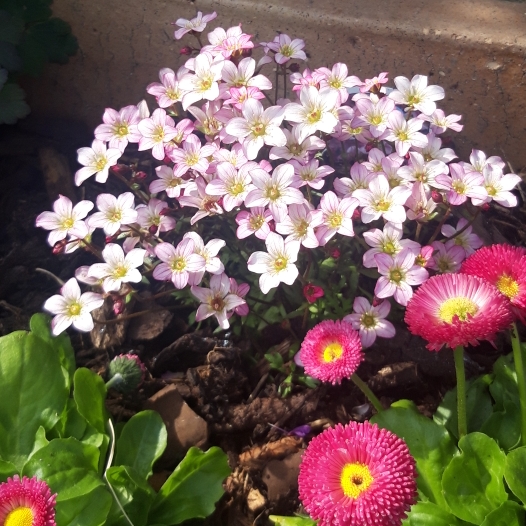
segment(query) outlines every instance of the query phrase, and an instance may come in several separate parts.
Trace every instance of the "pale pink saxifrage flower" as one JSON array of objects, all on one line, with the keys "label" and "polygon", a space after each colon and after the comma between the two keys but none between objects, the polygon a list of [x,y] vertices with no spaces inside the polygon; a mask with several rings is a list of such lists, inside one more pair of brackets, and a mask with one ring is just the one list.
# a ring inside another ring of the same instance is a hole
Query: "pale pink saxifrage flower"
[{"label": "pale pink saxifrage flower", "polygon": [[191,169],[196,171],[202,174],[206,173],[209,166],[209,162],[207,158],[215,152],[215,147],[209,144],[202,145],[200,139],[194,134],[190,134],[184,141],[182,144],[182,148],[176,148],[171,151],[169,157],[178,167],[184,167],[187,171]]},{"label": "pale pink saxifrage flower", "polygon": [[430,220],[437,205],[432,198],[431,193],[426,192],[425,184],[417,180],[412,186],[411,193],[405,204],[407,208],[406,213],[407,217],[411,220],[416,220],[422,222],[426,222]]},{"label": "pale pink saxifrage flower", "polygon": [[322,224],[316,229],[316,236],[321,246],[324,246],[336,233],[350,237],[354,236],[354,232],[352,220],[354,211],[360,202],[352,197],[347,197],[340,200],[333,191],[328,191],[321,197],[319,208],[323,214],[322,219]]},{"label": "pale pink saxifrage flower", "polygon": [[406,77],[401,76],[393,78],[397,89],[390,93],[389,97],[394,100],[397,104],[402,104],[407,105],[406,111],[411,110],[418,110],[426,115],[431,115],[436,109],[435,101],[443,99],[445,96],[444,88],[436,85],[427,86],[427,76],[419,75],[415,75],[410,82]]},{"label": "pale pink saxifrage flower", "polygon": [[266,295],[271,288],[275,288],[282,282],[292,286],[299,273],[295,263],[297,259],[300,246],[300,242],[292,239],[286,241],[279,235],[271,231],[267,236],[265,240],[267,252],[260,251],[252,253],[247,263],[248,269],[252,272],[260,274],[259,285],[262,292]]},{"label": "pale pink saxifrage flower", "polygon": [[151,198],[146,206],[142,204],[136,207],[138,224],[143,228],[153,230],[155,234],[172,230],[176,224],[176,220],[162,212],[169,208],[168,204],[164,201],[155,198]]},{"label": "pale pink saxifrage flower", "polygon": [[461,115],[451,114],[446,116],[443,110],[437,108],[432,114],[428,115],[422,114],[417,117],[420,118],[431,123],[430,130],[435,134],[442,134],[448,129],[459,132],[463,129],[463,125],[457,123],[462,117]]},{"label": "pale pink saxifrage flower", "polygon": [[235,88],[256,88],[259,90],[267,90],[272,88],[272,84],[270,80],[263,75],[254,75],[256,67],[256,63],[254,59],[250,57],[246,57],[241,60],[237,66],[231,61],[225,61],[222,71],[222,79],[225,83],[228,89]]},{"label": "pale pink saxifrage flower", "polygon": [[202,302],[198,308],[196,316],[196,321],[201,321],[213,315],[217,319],[219,326],[223,329],[227,329],[230,325],[228,321],[228,312],[246,303],[244,299],[230,292],[231,284],[229,279],[226,274],[218,274],[211,277],[210,282],[210,288],[195,286],[191,286],[191,293]]},{"label": "pale pink saxifrage flower", "polygon": [[375,174],[369,172],[365,166],[361,163],[354,163],[350,170],[350,178],[344,177],[335,179],[333,184],[336,191],[341,197],[352,197],[353,191],[359,189],[368,189],[370,183],[375,176]]},{"label": "pale pink saxifrage flower", "polygon": [[304,161],[310,153],[317,150],[321,150],[326,146],[325,142],[314,135],[312,135],[304,139],[301,136],[301,131],[297,126],[293,126],[291,131],[285,128],[283,131],[286,137],[286,144],[283,146],[276,146],[272,148],[269,153],[269,160],[284,159],[288,160],[293,159],[299,161]]},{"label": "pale pink saxifrage flower", "polygon": [[397,174],[406,184],[416,182],[421,182],[424,186],[425,190],[429,191],[431,187],[435,187],[435,181],[436,177],[442,174],[448,174],[448,168],[446,164],[439,160],[433,160],[426,162],[422,154],[415,152],[409,152],[410,161],[407,166],[402,166],[398,169]]},{"label": "pale pink saxifrage flower", "polygon": [[512,311],[524,322],[526,318],[526,249],[504,244],[497,244],[481,248],[468,257],[463,263],[460,272],[466,274],[477,276],[494,285],[504,295],[510,299]]},{"label": "pale pink saxifrage flower", "polygon": [[123,152],[128,143],[138,143],[142,135],[138,131],[137,125],[140,120],[139,109],[135,106],[131,105],[123,108],[119,111],[111,108],[106,108],[103,117],[103,123],[96,128],[94,134],[97,139],[107,142],[110,148],[116,148]]},{"label": "pale pink saxifrage flower", "polygon": [[446,249],[456,245],[460,247],[464,250],[466,256],[470,256],[472,254],[483,245],[483,243],[479,236],[472,232],[472,225],[468,226],[468,220],[462,217],[458,222],[456,228],[451,225],[442,225],[441,232],[446,238],[450,237],[450,239],[445,242]]},{"label": "pale pink saxifrage flower", "polygon": [[378,91],[381,89],[381,85],[388,82],[388,72],[382,72],[378,74],[380,75],[374,77],[370,79],[365,79],[365,81],[361,83],[360,92],[364,93],[374,88]]},{"label": "pale pink saxifrage flower", "polygon": [[[229,278],[230,284],[230,293],[238,296],[243,299],[248,293],[251,287],[246,283],[239,283],[233,278]],[[246,302],[235,307],[233,312],[240,316],[247,316],[249,312],[249,308]]]},{"label": "pale pink saxifrage flower", "polygon": [[387,128],[389,121],[389,115],[395,110],[395,105],[393,101],[386,97],[380,99],[375,95],[371,93],[370,98],[361,98],[356,101],[356,106],[360,112],[359,120],[362,125],[368,125],[371,133],[374,137],[380,136]]},{"label": "pale pink saxifrage flower", "polygon": [[464,249],[462,247],[454,245],[447,247],[442,242],[436,241],[431,244],[434,251],[432,261],[428,261],[427,268],[435,270],[441,273],[453,273],[457,272],[466,256]]},{"label": "pale pink saxifrage flower", "polygon": [[130,192],[126,192],[116,197],[111,194],[99,194],[96,201],[99,211],[92,215],[88,220],[89,225],[98,228],[103,228],[106,235],[111,236],[117,233],[122,225],[127,225],[133,223],[137,220],[137,213],[134,207],[134,195]]},{"label": "pale pink saxifrage flower", "polygon": [[57,494],[52,494],[48,485],[45,481],[40,480],[36,477],[30,478],[24,476],[21,478],[17,475],[13,475],[4,482],[0,484],[0,524],[7,526],[56,526],[55,517],[55,507]]},{"label": "pale pink saxifrage flower", "polygon": [[308,248],[315,248],[319,246],[319,242],[313,230],[321,224],[323,220],[321,210],[311,210],[307,204],[291,204],[288,208],[288,215],[280,222],[276,224],[276,231],[281,234],[289,236],[285,239],[291,239],[300,241],[302,245]]},{"label": "pale pink saxifrage flower", "polygon": [[382,301],[376,305],[371,305],[367,299],[363,297],[356,297],[353,304],[354,313],[344,317],[343,321],[350,322],[355,330],[358,330],[363,348],[367,348],[373,345],[377,336],[385,338],[390,338],[394,337],[396,332],[392,323],[385,319],[390,311],[391,306],[388,300]]},{"label": "pale pink saxifrage flower", "polygon": [[186,33],[193,31],[198,32],[202,32],[205,28],[207,23],[211,21],[217,17],[217,13],[215,12],[203,16],[202,12],[198,11],[196,17],[190,20],[180,18],[172,24],[181,27],[174,34],[174,38],[177,40],[181,39]]},{"label": "pale pink saxifrage flower", "polygon": [[321,77],[320,82],[320,88],[329,88],[337,91],[339,95],[339,100],[340,104],[344,104],[347,100],[349,95],[348,89],[362,84],[359,78],[355,76],[348,76],[348,69],[346,64],[342,63],[335,63],[331,70],[327,68],[323,67],[316,69],[314,73]]},{"label": "pale pink saxifrage flower", "polygon": [[427,137],[419,131],[422,127],[423,121],[415,118],[406,121],[401,113],[397,111],[393,111],[388,117],[389,125],[385,139],[389,141],[394,141],[395,145],[396,153],[402,157],[406,155],[411,147],[424,148],[427,144]]},{"label": "pale pink saxifrage flower", "polygon": [[482,175],[477,172],[465,172],[463,167],[460,164],[454,163],[449,165],[450,175],[442,174],[436,177],[434,185],[435,187],[446,191],[446,199],[452,205],[459,205],[465,203],[469,197],[477,202],[483,203],[487,198],[487,192],[483,185],[484,179]]},{"label": "pale pink saxifrage flower", "polygon": [[376,424],[351,422],[345,426],[340,424],[321,433],[310,442],[300,464],[298,483],[300,500],[311,517],[318,522],[318,526],[391,526],[400,525],[417,498],[416,463],[404,441],[386,429],[379,429]]},{"label": "pale pink saxifrage flower", "polygon": [[[504,174],[500,168],[493,165],[488,165],[483,168],[483,176],[484,180],[483,185],[487,192],[487,196],[484,202],[490,203],[492,200],[504,207],[514,207],[518,205],[517,197],[510,191],[522,181],[521,177],[512,173]],[[483,204],[476,198],[472,198],[472,203],[476,206]]]},{"label": "pale pink saxifrage flower", "polygon": [[203,257],[205,261],[205,264],[203,269],[197,272],[190,272],[189,283],[191,285],[198,285],[202,280],[205,271],[211,274],[222,274],[224,271],[224,266],[223,264],[217,255],[221,249],[226,245],[226,241],[219,239],[212,239],[205,244],[200,235],[196,232],[191,231],[184,234],[183,239],[192,239],[194,242],[194,253]]},{"label": "pale pink saxifrage flower", "polygon": [[379,272],[381,276],[378,280],[373,293],[379,298],[385,298],[393,296],[396,302],[405,307],[412,296],[413,292],[411,286],[419,285],[428,279],[429,273],[423,268],[415,264],[415,255],[410,249],[406,248],[393,257],[387,254],[377,254],[375,258]]},{"label": "pale pink saxifrage flower", "polygon": [[142,136],[139,142],[138,150],[141,151],[152,149],[152,156],[159,161],[165,159],[165,144],[171,141],[177,134],[174,120],[167,114],[165,110],[161,108],[157,108],[153,113],[151,117],[141,120],[138,125],[138,129]]},{"label": "pale pink saxifrage flower", "polygon": [[182,196],[178,200],[181,207],[189,206],[197,208],[198,210],[190,220],[191,226],[204,217],[223,213],[223,209],[218,202],[220,200],[220,196],[210,195],[206,192],[207,182],[204,177],[198,177],[195,182],[195,185]]},{"label": "pale pink saxifrage flower", "polygon": [[270,211],[264,207],[254,207],[247,211],[242,211],[237,214],[236,219],[238,226],[236,233],[237,239],[243,239],[253,234],[259,239],[265,240],[269,233],[271,232],[269,223],[272,219],[272,215]]},{"label": "pale pink saxifrage flower", "polygon": [[156,101],[160,108],[167,108],[178,102],[182,101],[182,97],[186,92],[179,87],[179,83],[182,77],[190,71],[184,67],[180,67],[176,74],[171,68],[162,68],[159,73],[160,83],[152,83],[147,86],[146,91],[150,94],[156,97]]},{"label": "pale pink saxifrage flower", "polygon": [[304,51],[305,43],[303,39],[295,39],[293,40],[287,35],[283,33],[275,37],[273,41],[266,44],[267,48],[275,52],[276,53],[274,58],[277,64],[283,64],[294,58],[302,60],[306,60],[306,55]]},{"label": "pale pink saxifrage flower", "polygon": [[306,334],[300,348],[300,360],[304,367],[307,374],[322,381],[334,384],[340,383],[344,378],[349,378],[355,373],[363,359],[362,347],[358,331],[354,330],[351,323],[344,321],[325,320],[318,324]]},{"label": "pale pink saxifrage flower", "polygon": [[418,335],[428,341],[427,348],[436,351],[440,350],[444,345],[453,349],[459,346],[478,345],[479,340],[488,340],[492,343],[498,332],[509,327],[514,319],[509,300],[493,285],[479,277],[465,274],[441,274],[431,278],[419,288],[406,307],[405,320],[411,333]]},{"label": "pale pink saxifrage flower", "polygon": [[[458,157],[452,148],[442,148],[442,140],[431,131],[429,131],[427,135],[428,144],[422,148],[415,148],[416,151],[421,154],[426,162],[436,160],[448,163]],[[447,173],[447,169],[446,171],[443,173]]]},{"label": "pale pink saxifrage flower", "polygon": [[169,243],[161,243],[155,247],[155,253],[162,262],[155,267],[153,274],[154,278],[161,281],[167,281],[171,280],[177,289],[183,289],[188,283],[190,272],[199,272],[204,269],[206,262],[204,257],[194,252],[194,240],[187,238],[184,239],[175,247]]},{"label": "pale pink saxifrage flower", "polygon": [[294,173],[295,177],[291,185],[297,188],[307,185],[319,191],[324,185],[324,178],[334,172],[334,168],[327,165],[319,166],[319,162],[317,159],[313,159],[304,164],[292,159],[290,163],[294,168]]},{"label": "pale pink saxifrage flower", "polygon": [[51,231],[48,237],[48,242],[52,247],[59,241],[65,239],[67,235],[71,235],[77,238],[82,239],[88,235],[88,227],[83,220],[92,209],[94,205],[91,201],[85,200],[78,203],[73,207],[71,200],[64,196],[59,194],[59,198],[53,204],[53,212],[45,211],[38,215],[35,222],[36,226]]},{"label": "pale pink saxifrage flower", "polygon": [[75,173],[75,183],[78,187],[88,178],[95,174],[95,180],[100,183],[106,183],[108,176],[109,168],[117,164],[117,160],[122,156],[122,152],[117,148],[107,148],[105,142],[95,138],[91,147],[82,147],[77,150],[79,164],[84,166]]},{"label": "pale pink saxifrage flower", "polygon": [[151,182],[149,186],[149,191],[153,194],[165,191],[168,197],[173,198],[178,198],[183,190],[189,185],[190,181],[183,179],[188,170],[186,166],[178,166],[176,165],[172,168],[165,165],[162,165],[155,168],[155,171],[158,178]]},{"label": "pale pink saxifrage flower", "polygon": [[92,330],[94,325],[90,312],[102,306],[104,300],[101,294],[91,292],[81,293],[77,280],[72,278],[63,285],[60,293],[49,298],[45,303],[43,308],[55,315],[51,323],[52,332],[56,336],[63,332],[72,324],[77,329],[84,332],[88,332]]}]

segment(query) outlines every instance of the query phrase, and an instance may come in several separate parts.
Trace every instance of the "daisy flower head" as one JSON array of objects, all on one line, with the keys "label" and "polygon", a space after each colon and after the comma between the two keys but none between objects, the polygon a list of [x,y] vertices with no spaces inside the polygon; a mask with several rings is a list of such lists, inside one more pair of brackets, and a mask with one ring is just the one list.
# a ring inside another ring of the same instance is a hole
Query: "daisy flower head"
[{"label": "daisy flower head", "polygon": [[480,277],[495,286],[505,296],[509,298],[513,311],[522,319],[526,319],[526,252],[524,248],[501,244],[497,244],[483,247],[476,251],[464,261],[460,271],[462,273]]},{"label": "daisy flower head", "polygon": [[400,525],[417,497],[415,461],[404,441],[389,431],[366,421],[362,423],[351,422],[345,426],[340,424],[321,433],[310,442],[302,458],[298,481],[300,499],[312,518],[319,521],[317,526],[351,526],[355,525],[382,526]]},{"label": "daisy flower head", "polygon": [[57,494],[52,495],[49,487],[46,482],[40,480],[36,477],[31,478],[25,477],[21,478],[16,474],[12,478],[8,478],[7,481],[0,484],[0,524],[8,526],[12,525],[35,526],[55,526],[55,506]]},{"label": "daisy flower head", "polygon": [[513,316],[508,298],[501,294],[496,287],[479,277],[465,274],[442,274],[430,278],[420,287],[407,304],[405,319],[411,333],[420,336],[428,341],[427,349],[439,351],[444,345],[451,348],[459,346],[478,345],[479,340],[493,340],[498,332],[509,327],[513,320]]},{"label": "daisy flower head", "polygon": [[362,346],[358,331],[354,330],[351,323],[344,321],[323,320],[307,333],[301,345],[300,352],[300,358],[305,368],[306,373],[316,379],[338,385],[342,379],[351,377],[355,373],[363,359]]}]

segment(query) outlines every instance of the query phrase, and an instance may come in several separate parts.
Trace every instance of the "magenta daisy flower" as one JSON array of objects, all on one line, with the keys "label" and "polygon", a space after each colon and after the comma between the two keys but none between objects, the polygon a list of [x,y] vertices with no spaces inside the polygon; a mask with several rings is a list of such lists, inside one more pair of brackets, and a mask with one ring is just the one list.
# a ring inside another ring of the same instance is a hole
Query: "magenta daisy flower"
[{"label": "magenta daisy flower", "polygon": [[514,313],[523,320],[526,318],[526,252],[524,248],[501,244],[497,244],[483,247],[476,251],[463,262],[460,272],[466,274],[477,276],[497,287],[500,292],[509,298]]},{"label": "magenta daisy flower", "polygon": [[0,484],[0,525],[47,526],[56,526],[55,517],[55,504],[56,494],[52,495],[48,485],[43,481],[39,480],[35,477],[30,479],[26,477],[21,478],[15,474],[12,478],[8,478],[6,482]]},{"label": "magenta daisy flower", "polygon": [[493,340],[498,332],[510,326],[513,320],[509,300],[497,290],[497,288],[479,277],[465,274],[441,274],[431,278],[419,288],[407,305],[405,319],[411,333],[421,336],[429,342],[426,348],[438,351],[445,345],[452,348],[459,346],[478,345],[479,340]]},{"label": "magenta daisy flower", "polygon": [[313,377],[333,384],[340,383],[343,378],[349,378],[357,369],[363,358],[362,347],[358,331],[354,331],[350,322],[326,320],[313,327],[306,335],[300,349],[300,358],[307,374]]},{"label": "magenta daisy flower", "polygon": [[305,508],[313,519],[319,520],[318,526],[399,526],[417,497],[415,462],[405,442],[389,431],[365,421],[364,423],[352,422],[345,426],[340,424],[323,432],[310,442],[303,456],[298,481],[300,498]]}]

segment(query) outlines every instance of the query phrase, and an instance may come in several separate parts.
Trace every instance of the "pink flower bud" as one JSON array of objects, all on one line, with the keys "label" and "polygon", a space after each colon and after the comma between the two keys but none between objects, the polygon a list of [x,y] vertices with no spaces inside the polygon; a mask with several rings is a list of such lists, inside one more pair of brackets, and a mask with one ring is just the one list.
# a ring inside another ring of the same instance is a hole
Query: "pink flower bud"
[{"label": "pink flower bud", "polygon": [[142,171],[139,171],[134,174],[134,179],[137,180],[142,180],[146,179],[148,175],[146,172]]},{"label": "pink flower bud", "polygon": [[486,212],[490,210],[490,204],[488,203],[483,203],[480,207],[480,208],[482,212]]},{"label": "pink flower bud", "polygon": [[122,314],[124,310],[124,302],[122,297],[118,297],[114,299],[113,307],[112,308],[113,312],[116,316]]},{"label": "pink flower bud", "polygon": [[322,288],[318,286],[309,283],[309,284],[305,285],[303,289],[303,294],[306,299],[309,303],[313,303],[319,298],[324,296],[324,292]]},{"label": "pink flower bud", "polygon": [[58,241],[53,247],[52,252],[55,256],[56,255],[63,253],[65,249],[67,242],[67,241],[68,240],[64,239],[60,241]]},{"label": "pink flower bud", "polygon": [[132,172],[131,168],[127,165],[119,163],[110,167],[110,171],[114,173],[123,177],[125,177],[130,176]]},{"label": "pink flower bud", "polygon": [[187,56],[191,55],[191,54],[193,50],[190,46],[184,46],[184,47],[180,49],[179,53],[182,55],[187,55]]},{"label": "pink flower bud", "polygon": [[335,248],[332,248],[329,253],[331,257],[335,259],[339,258],[341,254],[339,249]]},{"label": "pink flower bud", "polygon": [[360,218],[361,216],[361,212],[357,209],[355,209],[352,214],[352,220],[356,220]]},{"label": "pink flower bud", "polygon": [[436,203],[442,203],[443,201],[443,197],[441,193],[436,190],[432,190],[431,195],[432,200]]}]

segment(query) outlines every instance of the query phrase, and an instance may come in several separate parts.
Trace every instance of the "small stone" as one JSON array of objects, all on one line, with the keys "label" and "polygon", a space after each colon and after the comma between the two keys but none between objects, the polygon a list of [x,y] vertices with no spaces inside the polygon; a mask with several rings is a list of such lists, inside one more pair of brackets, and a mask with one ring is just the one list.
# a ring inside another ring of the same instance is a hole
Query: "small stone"
[{"label": "small stone", "polygon": [[258,489],[252,488],[249,492],[247,498],[247,507],[252,513],[256,513],[260,510],[265,507],[266,503],[265,497],[261,493]]}]

